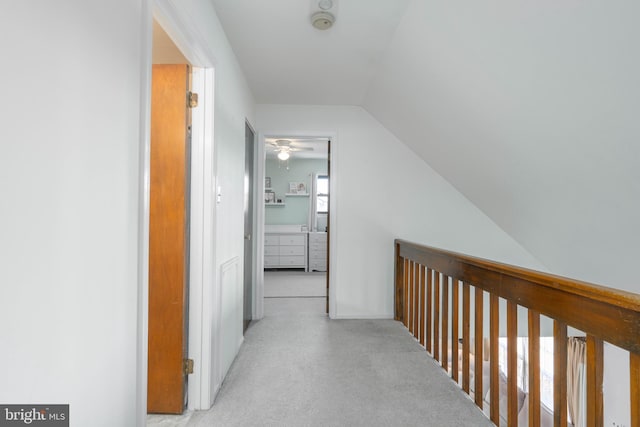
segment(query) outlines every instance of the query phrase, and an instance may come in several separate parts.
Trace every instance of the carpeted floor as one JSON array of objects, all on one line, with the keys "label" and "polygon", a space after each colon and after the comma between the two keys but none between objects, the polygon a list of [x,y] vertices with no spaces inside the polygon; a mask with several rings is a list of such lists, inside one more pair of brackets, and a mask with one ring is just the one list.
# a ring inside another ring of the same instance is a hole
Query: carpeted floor
[{"label": "carpeted floor", "polygon": [[[195,411],[182,418],[175,418],[176,424],[147,424],[157,426],[178,425],[192,427],[315,426],[443,426],[493,426],[490,422],[447,376],[400,323],[392,320],[331,320],[324,314],[325,298],[301,298],[265,297],[265,318],[252,323],[246,333],[244,343],[231,367],[212,408],[207,411]],[[287,275],[285,281],[291,280],[292,289],[300,292],[300,273]],[[285,286],[274,285],[272,295],[290,293]],[[275,282],[278,273],[269,276]]]},{"label": "carpeted floor", "polygon": [[281,270],[277,271],[265,271],[264,276],[264,298],[283,297],[326,297],[326,273],[320,272],[307,272],[291,270]]},{"label": "carpeted floor", "polygon": [[400,323],[392,320],[329,320],[324,313],[324,300],[320,298],[265,298],[265,317],[250,326],[245,336],[245,341],[225,380],[212,409],[194,412],[187,425],[191,427],[228,426],[244,427],[261,426],[456,426],[493,426],[490,422],[432,360]]}]

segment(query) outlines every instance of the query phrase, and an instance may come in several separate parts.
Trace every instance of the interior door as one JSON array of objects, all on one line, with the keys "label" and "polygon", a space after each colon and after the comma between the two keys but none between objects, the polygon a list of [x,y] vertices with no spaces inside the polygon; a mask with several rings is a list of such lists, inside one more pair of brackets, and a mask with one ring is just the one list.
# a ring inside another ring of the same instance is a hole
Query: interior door
[{"label": "interior door", "polygon": [[253,285],[253,229],[254,169],[254,159],[255,133],[248,123],[245,124],[245,177],[244,200],[244,290],[243,333],[247,329],[252,317]]},{"label": "interior door", "polygon": [[184,409],[187,389],[186,384],[185,362],[187,358],[188,280],[189,199],[190,115],[187,103],[187,94],[190,88],[190,69],[188,65],[153,65],[152,75],[151,127],[150,174],[149,272],[148,379],[148,412],[180,414]]}]

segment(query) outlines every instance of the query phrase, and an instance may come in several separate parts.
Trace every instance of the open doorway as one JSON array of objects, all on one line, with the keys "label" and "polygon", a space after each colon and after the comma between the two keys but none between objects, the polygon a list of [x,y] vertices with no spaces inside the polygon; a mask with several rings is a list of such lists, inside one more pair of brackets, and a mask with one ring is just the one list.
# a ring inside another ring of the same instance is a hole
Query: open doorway
[{"label": "open doorway", "polygon": [[[150,91],[143,107],[150,113],[147,151],[151,154],[145,160],[145,174],[150,181],[142,187],[148,187],[149,206],[145,207],[143,229],[149,227],[142,234],[148,245],[148,281],[141,291],[141,356],[138,381],[145,386],[139,400],[148,413],[180,413],[187,409],[207,409],[213,401],[212,384],[218,376],[211,348],[217,346],[219,335],[219,314],[211,302],[217,290],[214,278],[214,264],[215,164],[213,145],[213,117],[214,59],[198,45],[190,35],[190,27],[176,18],[176,10],[160,8],[160,1],[153,10],[153,32],[148,59],[150,64],[149,75]],[[166,270],[176,265],[180,267],[171,282],[174,287],[170,305],[157,300],[170,296],[158,284],[158,278],[167,277]],[[184,123],[170,125],[163,116],[156,118],[157,105],[174,111],[177,117],[185,117]],[[171,203],[176,215],[167,215],[166,204],[157,206],[157,198],[178,195],[180,199]],[[170,379],[164,378],[168,371],[157,362],[169,353],[171,357]],[[163,146],[157,144],[158,135],[174,132],[182,137],[170,136]],[[164,234],[166,227],[180,229],[180,235],[170,239]],[[175,85],[175,100],[161,99]],[[158,397],[162,392],[170,395],[171,405],[162,402]],[[185,78],[166,75],[165,70],[179,70]],[[167,220],[158,227],[158,215],[165,215]],[[153,426],[153,418],[147,417],[146,423]],[[170,332],[176,336],[168,343]]]},{"label": "open doorway", "polygon": [[262,176],[264,185],[263,258],[263,303],[267,308],[284,306],[304,312],[328,313],[329,256],[330,150],[331,138],[326,136],[306,136],[274,135],[263,138],[264,164]]}]

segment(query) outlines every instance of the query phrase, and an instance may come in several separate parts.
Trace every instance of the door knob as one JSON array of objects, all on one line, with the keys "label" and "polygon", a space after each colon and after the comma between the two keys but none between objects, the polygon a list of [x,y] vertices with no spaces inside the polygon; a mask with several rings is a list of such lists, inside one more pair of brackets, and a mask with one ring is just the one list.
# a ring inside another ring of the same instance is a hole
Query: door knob
[{"label": "door knob", "polygon": [[245,234],[244,239],[247,240],[251,240],[251,234]]}]

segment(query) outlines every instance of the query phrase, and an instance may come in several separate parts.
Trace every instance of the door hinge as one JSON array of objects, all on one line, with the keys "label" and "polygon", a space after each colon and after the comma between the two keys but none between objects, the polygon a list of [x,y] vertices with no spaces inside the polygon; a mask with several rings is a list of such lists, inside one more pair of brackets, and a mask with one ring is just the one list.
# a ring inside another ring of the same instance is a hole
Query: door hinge
[{"label": "door hinge", "polygon": [[194,108],[198,106],[198,94],[193,92],[188,92],[188,107],[190,108]]},{"label": "door hinge", "polygon": [[183,364],[184,372],[185,375],[193,374],[194,370],[194,363],[193,359],[185,359]]}]

